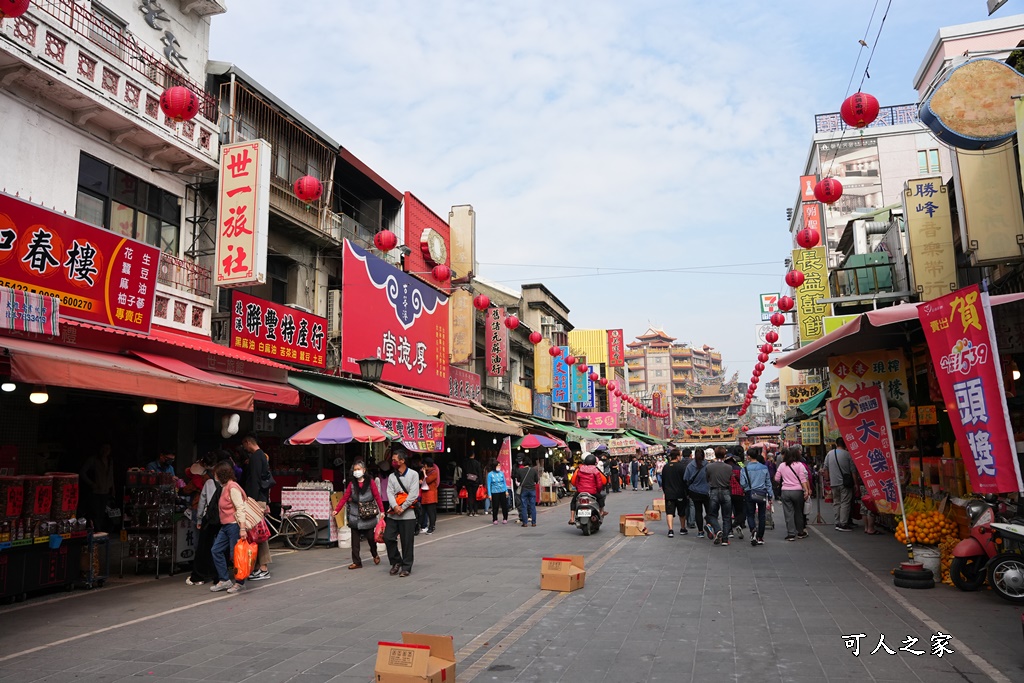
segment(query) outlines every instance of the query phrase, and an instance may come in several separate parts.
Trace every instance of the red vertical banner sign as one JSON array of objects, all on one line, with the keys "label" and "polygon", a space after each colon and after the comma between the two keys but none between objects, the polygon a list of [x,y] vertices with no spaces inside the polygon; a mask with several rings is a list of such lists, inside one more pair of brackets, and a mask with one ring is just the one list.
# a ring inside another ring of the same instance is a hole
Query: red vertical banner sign
[{"label": "red vertical banner sign", "polygon": [[608,367],[624,367],[624,353],[623,330],[620,329],[606,330],[608,346]]},{"label": "red vertical banner sign", "polygon": [[511,476],[512,470],[512,458],[511,437],[505,437],[502,442],[498,456],[498,462],[501,466],[508,488],[512,491],[512,480]]},{"label": "red vertical banner sign", "polygon": [[871,385],[852,392],[842,387],[839,391],[840,397],[829,400],[827,407],[832,424],[839,430],[870,498],[875,501],[879,511],[884,514],[898,513],[900,506],[898,490],[895,479],[893,441],[886,397],[880,385]]},{"label": "red vertical banner sign", "polygon": [[1017,455],[1005,399],[997,345],[988,294],[982,293],[976,284],[918,306],[918,311],[942,395],[969,478],[972,491],[978,494],[1015,492],[1023,488]]},{"label": "red vertical banner sign", "polygon": [[505,312],[503,308],[492,307],[487,309],[487,373],[489,377],[501,377],[506,374],[508,363],[508,329],[504,326]]}]

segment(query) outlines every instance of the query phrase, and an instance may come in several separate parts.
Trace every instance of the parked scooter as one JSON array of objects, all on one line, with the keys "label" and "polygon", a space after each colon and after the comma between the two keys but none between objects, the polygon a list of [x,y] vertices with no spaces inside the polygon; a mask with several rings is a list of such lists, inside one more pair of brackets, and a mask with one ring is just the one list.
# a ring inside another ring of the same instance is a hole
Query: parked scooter
[{"label": "parked scooter", "polygon": [[[1001,503],[993,496],[988,496],[984,499],[971,500],[966,506],[970,527],[970,537],[961,541],[953,550],[953,558],[950,565],[950,578],[956,587],[965,591],[977,591],[984,585],[987,575],[990,562],[1001,554],[1009,554],[1001,537],[1002,533],[1012,534],[1012,532],[1002,532],[994,525],[999,524],[999,519],[1004,519],[1009,509],[1005,503]],[[1016,549],[1018,544],[1015,540],[1011,545]],[[1003,514],[997,516],[997,511]]]},{"label": "parked scooter", "polygon": [[1024,547],[1024,526],[1012,523],[993,523],[992,527],[996,530],[999,540],[1004,541],[1000,546],[1001,552],[990,559],[987,564],[987,577],[989,584],[1000,598],[1018,604],[1024,604]]},{"label": "parked scooter", "polygon": [[568,495],[568,491],[563,478],[561,477],[555,477],[556,487],[556,494],[558,499],[562,499]]},{"label": "parked scooter", "polygon": [[575,519],[577,528],[581,530],[584,536],[588,536],[598,531],[602,523],[602,516],[600,506],[597,497],[588,493],[578,493],[576,499],[576,508]]}]

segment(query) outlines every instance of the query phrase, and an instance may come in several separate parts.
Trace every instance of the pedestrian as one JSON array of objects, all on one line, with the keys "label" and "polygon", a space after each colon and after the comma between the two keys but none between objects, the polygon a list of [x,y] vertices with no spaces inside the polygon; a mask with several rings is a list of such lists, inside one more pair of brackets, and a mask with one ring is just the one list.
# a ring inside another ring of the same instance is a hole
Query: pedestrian
[{"label": "pedestrian", "polygon": [[217,571],[213,561],[212,546],[221,526],[219,515],[219,502],[221,486],[213,475],[213,467],[209,464],[218,458],[218,454],[209,454],[191,466],[190,471],[196,470],[196,464],[201,466],[205,479],[200,487],[194,521],[197,532],[197,538],[192,571],[186,579],[186,585],[200,585],[217,579]]},{"label": "pedestrian", "polygon": [[804,512],[804,502],[810,498],[810,489],[808,472],[804,464],[801,460],[801,446],[791,446],[783,451],[783,462],[777,468],[774,480],[782,484],[782,500],[787,528],[787,542],[805,538],[809,535],[806,530],[806,518]]},{"label": "pedestrian", "polygon": [[697,538],[705,538],[704,513],[706,512],[709,499],[709,490],[705,462],[705,451],[697,447],[694,453],[694,457],[686,467],[684,478],[687,488],[688,497],[694,504],[694,520],[698,531]]},{"label": "pedestrian", "polygon": [[732,465],[724,461],[728,452],[722,445],[715,449],[715,460],[705,467],[707,480],[709,488],[709,508],[708,519],[705,524],[705,530],[713,539],[715,545],[729,545],[732,521],[731,482],[732,476]]},{"label": "pedestrian", "polygon": [[743,469],[741,477],[741,483],[746,494],[746,510],[747,522],[751,537],[751,546],[763,545],[766,520],[766,512],[768,503],[773,497],[773,490],[769,471],[762,461],[763,457],[759,448],[751,448],[746,451],[746,465]]},{"label": "pedestrian", "polygon": [[[409,577],[413,565],[414,555],[414,536],[417,524],[417,513],[414,507],[419,497],[419,479],[417,474],[407,466],[408,453],[402,447],[392,451],[391,464],[392,473],[388,478],[387,492],[388,508],[384,538],[391,567],[389,574]],[[399,550],[399,538],[402,542]]]},{"label": "pedestrian", "polygon": [[639,479],[642,490],[651,490],[650,481],[650,466],[646,459],[641,461],[639,468]]},{"label": "pedestrian", "polygon": [[688,535],[686,524],[688,502],[686,493],[685,474],[685,466],[682,462],[682,452],[674,447],[669,453],[669,461],[661,471],[661,484],[664,494],[666,518],[669,538],[674,538],[674,516],[678,515],[680,519],[680,535]]},{"label": "pedestrian", "polygon": [[503,473],[500,462],[495,463],[493,470],[488,473],[486,480],[486,484],[487,496],[491,503],[491,509],[493,524],[498,525],[498,513],[500,508],[502,515],[502,524],[508,524],[509,503],[508,498],[508,488],[504,471]]},{"label": "pedestrian", "polygon": [[361,539],[365,539],[375,565],[380,563],[374,531],[379,519],[385,508],[376,481],[367,476],[363,461],[356,461],[352,467],[352,480],[347,484],[343,496],[334,508],[334,514],[338,514],[344,508],[346,512],[346,522],[351,530],[351,550],[352,562],[348,567],[349,571],[362,567],[361,554]]},{"label": "pedestrian", "polygon": [[148,463],[145,469],[148,471],[166,474],[175,475],[176,473],[174,464],[176,456],[171,450],[165,450],[160,453],[156,459]]},{"label": "pedestrian", "polygon": [[662,479],[663,470],[666,465],[665,460],[660,456],[656,460],[655,470],[657,482],[659,489],[663,489],[663,477]]},{"label": "pedestrian", "polygon": [[620,492],[620,478],[621,474],[620,469],[620,464],[618,463],[616,458],[610,458],[609,463],[609,474],[611,490],[613,492]]},{"label": "pedestrian", "polygon": [[468,494],[467,503],[467,512],[470,517],[477,516],[477,490],[483,483],[483,471],[481,465],[476,459],[475,453],[470,453],[464,467],[464,480],[463,485],[466,489]]},{"label": "pedestrian", "polygon": [[[242,449],[247,452],[249,457],[243,472],[242,484],[247,497],[259,502],[265,513],[269,506],[269,494],[274,482],[273,478],[270,472],[269,460],[266,454],[260,447],[254,434],[249,434],[242,441]],[[258,544],[257,564],[248,579],[255,581],[270,579],[269,565],[272,561],[269,546],[269,541],[264,541]]]},{"label": "pedestrian", "polygon": [[521,462],[521,466],[516,473],[517,489],[519,493],[521,526],[525,527],[529,526],[536,527],[537,517],[536,502],[537,504],[536,489],[540,474],[538,466]]},{"label": "pedestrian", "polygon": [[630,464],[623,455],[619,462],[620,482],[620,487],[624,490],[630,485]]},{"label": "pedestrian", "polygon": [[107,509],[114,497],[114,471],[110,444],[102,444],[98,454],[90,456],[85,462],[80,473],[80,480],[83,485],[83,490],[89,493],[85,500],[87,506],[86,514],[95,532],[103,532],[109,528],[109,518]]},{"label": "pedestrian", "polygon": [[855,486],[854,477],[854,466],[850,454],[846,449],[844,440],[841,436],[836,438],[834,448],[827,453],[824,463],[828,470],[829,481],[832,490],[835,530],[843,532],[852,531],[855,527],[851,517]]},{"label": "pedestrian", "polygon": [[210,588],[211,592],[226,591],[233,594],[244,589],[245,578],[233,583],[228,570],[229,563],[233,563],[233,554],[236,543],[247,536],[245,509],[246,494],[236,480],[233,466],[228,462],[222,461],[215,467],[214,475],[221,486],[221,493],[218,500],[218,513],[221,525],[214,540],[211,551],[216,572],[216,580]]},{"label": "pedestrian", "polygon": [[726,461],[732,468],[732,477],[730,481],[730,488],[732,508],[732,522],[731,527],[736,538],[742,540],[743,536],[742,531],[745,525],[746,520],[745,501],[746,495],[740,479],[743,468],[740,463],[744,460],[742,447],[737,445],[730,448],[730,453],[726,457]]},{"label": "pedestrian", "polygon": [[[465,487],[464,482],[464,471],[457,461],[451,462],[452,470],[452,481],[457,489],[457,493]],[[468,510],[467,500],[456,495],[456,514],[461,515]]]},{"label": "pedestrian", "polygon": [[[634,492],[638,490],[639,477],[640,465],[638,459],[638,455],[632,455],[629,467],[631,485]],[[637,449],[637,453],[639,454],[639,449]]]},{"label": "pedestrian", "polygon": [[435,533],[436,521],[438,498],[438,487],[440,479],[440,472],[432,457],[425,457],[423,463],[423,480],[420,487],[420,499],[422,511],[420,523],[422,531],[429,535]]}]

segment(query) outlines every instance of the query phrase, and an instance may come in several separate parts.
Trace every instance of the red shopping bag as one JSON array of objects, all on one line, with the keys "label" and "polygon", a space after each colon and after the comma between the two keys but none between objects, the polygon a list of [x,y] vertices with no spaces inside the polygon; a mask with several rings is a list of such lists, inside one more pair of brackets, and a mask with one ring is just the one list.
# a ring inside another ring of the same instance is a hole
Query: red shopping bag
[{"label": "red shopping bag", "polygon": [[461,487],[458,493],[458,498],[461,499],[468,499],[468,492],[466,488],[467,487]]},{"label": "red shopping bag", "polygon": [[246,539],[241,539],[235,544],[233,556],[235,571],[235,579],[239,581],[245,580],[253,571],[257,557],[258,545]]},{"label": "red shopping bag", "polygon": [[386,527],[386,523],[384,517],[381,517],[376,526],[374,532],[374,539],[376,543],[384,543],[384,532]]},{"label": "red shopping bag", "polygon": [[476,495],[476,499],[478,502],[486,499],[488,494],[484,486],[480,486],[477,490]]}]

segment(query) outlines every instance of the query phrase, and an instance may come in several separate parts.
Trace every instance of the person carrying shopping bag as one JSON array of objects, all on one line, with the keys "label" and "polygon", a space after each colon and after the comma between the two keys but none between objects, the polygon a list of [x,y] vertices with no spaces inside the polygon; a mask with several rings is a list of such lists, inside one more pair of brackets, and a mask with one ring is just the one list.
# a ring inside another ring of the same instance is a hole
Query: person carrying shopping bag
[{"label": "person carrying shopping bag", "polygon": [[498,525],[498,512],[500,506],[503,518],[502,524],[508,524],[509,503],[508,498],[508,487],[500,462],[495,464],[495,468],[487,474],[486,483],[487,496],[491,503],[492,520],[494,525]]},{"label": "person carrying shopping bag", "polygon": [[246,494],[235,478],[234,469],[230,463],[222,461],[215,467],[214,475],[222,488],[218,503],[219,515],[221,526],[212,546],[213,562],[216,569],[216,582],[210,588],[211,592],[226,591],[233,594],[241,591],[244,587],[245,578],[232,583],[227,561],[232,555],[239,539],[245,539],[247,534],[245,507]]},{"label": "person carrying shopping bag", "polygon": [[349,570],[361,568],[361,538],[365,539],[370,551],[374,564],[381,564],[374,535],[375,528],[384,510],[384,505],[376,481],[367,477],[364,462],[356,461],[352,468],[352,479],[347,486],[343,496],[334,509],[334,515],[346,508],[346,521],[352,532],[351,547],[352,563],[348,566]]}]

